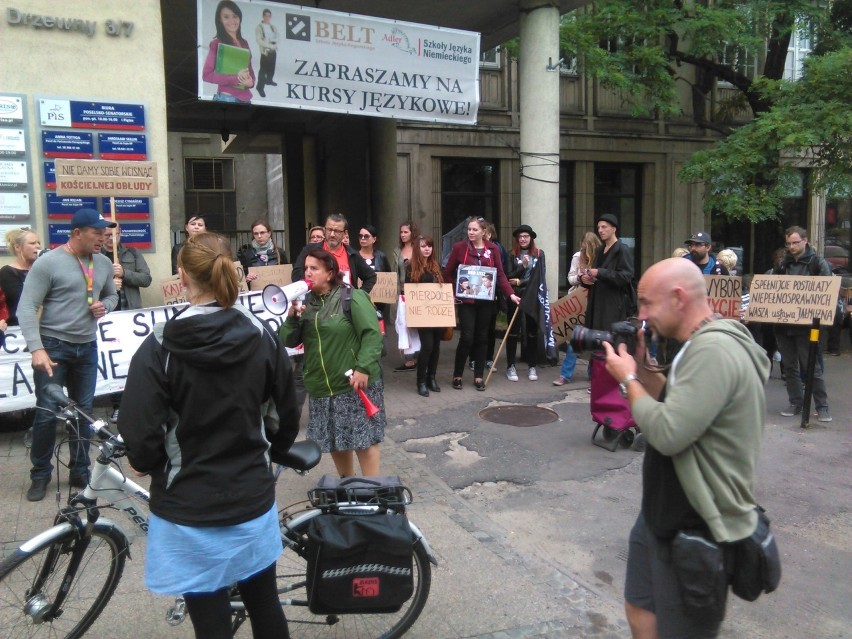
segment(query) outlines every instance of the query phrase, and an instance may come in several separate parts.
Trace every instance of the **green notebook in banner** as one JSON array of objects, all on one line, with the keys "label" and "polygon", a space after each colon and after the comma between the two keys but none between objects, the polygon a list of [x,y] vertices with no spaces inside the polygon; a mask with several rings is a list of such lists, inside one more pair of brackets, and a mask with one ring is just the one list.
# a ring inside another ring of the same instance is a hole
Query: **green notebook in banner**
[{"label": "green notebook in banner", "polygon": [[[249,67],[250,54],[250,50],[243,48],[220,43],[218,47],[215,69],[216,73],[227,75],[236,75],[241,71]],[[241,85],[239,88],[246,88]]]}]

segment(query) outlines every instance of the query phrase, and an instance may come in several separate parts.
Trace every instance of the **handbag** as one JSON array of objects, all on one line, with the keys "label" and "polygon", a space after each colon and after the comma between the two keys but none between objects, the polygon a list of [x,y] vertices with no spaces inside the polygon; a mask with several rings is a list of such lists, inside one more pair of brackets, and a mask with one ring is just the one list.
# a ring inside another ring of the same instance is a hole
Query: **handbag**
[{"label": "handbag", "polygon": [[781,577],[781,565],[779,553],[775,539],[770,530],[770,521],[763,508],[757,507],[758,521],[755,531],[748,537],[730,545],[732,550],[731,585],[733,593],[749,602],[756,600],[763,593],[771,593],[778,587]]}]

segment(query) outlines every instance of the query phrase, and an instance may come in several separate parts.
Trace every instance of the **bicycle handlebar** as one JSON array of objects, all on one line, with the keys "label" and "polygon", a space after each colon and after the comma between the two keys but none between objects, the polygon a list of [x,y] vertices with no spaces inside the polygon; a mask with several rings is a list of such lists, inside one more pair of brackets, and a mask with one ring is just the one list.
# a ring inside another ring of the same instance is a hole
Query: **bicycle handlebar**
[{"label": "bicycle handlebar", "polygon": [[46,385],[43,391],[45,396],[50,400],[60,406],[62,413],[68,417],[81,416],[90,424],[96,436],[105,441],[110,441],[123,447],[124,443],[120,435],[111,432],[104,421],[100,419],[96,419],[88,414],[79,407],[76,402],[65,395],[63,389],[60,385],[51,383]]}]

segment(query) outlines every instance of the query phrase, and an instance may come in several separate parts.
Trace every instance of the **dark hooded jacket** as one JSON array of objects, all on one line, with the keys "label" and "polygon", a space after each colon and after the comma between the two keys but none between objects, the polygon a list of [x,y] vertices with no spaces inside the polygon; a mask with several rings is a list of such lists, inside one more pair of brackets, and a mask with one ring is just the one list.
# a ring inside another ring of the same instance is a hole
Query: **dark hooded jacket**
[{"label": "dark hooded jacket", "polygon": [[239,304],[227,310],[214,305],[192,306],[164,324],[144,341],[132,358],[122,400],[118,428],[127,445],[129,460],[134,469],[152,475],[150,511],[170,522],[196,527],[233,525],[249,521],[268,511],[274,502],[274,478],[269,464],[289,449],[299,430],[299,413],[288,356],[268,327]]}]

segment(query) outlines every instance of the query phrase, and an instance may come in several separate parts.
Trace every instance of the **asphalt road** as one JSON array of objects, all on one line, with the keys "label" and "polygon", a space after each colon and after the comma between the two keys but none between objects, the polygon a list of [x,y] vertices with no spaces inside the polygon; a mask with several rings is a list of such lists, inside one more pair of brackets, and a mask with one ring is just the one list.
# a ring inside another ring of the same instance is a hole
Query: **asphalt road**
[{"label": "asphalt road", "polygon": [[[590,444],[592,429],[585,380],[558,389],[550,383],[559,374],[556,368],[539,368],[539,382],[528,382],[524,365],[518,367],[520,382],[510,383],[499,370],[484,393],[473,392],[469,376],[462,392],[446,388],[439,399],[413,400],[412,416],[398,420],[388,434],[409,453],[434,472],[470,504],[505,530],[513,548],[551,562],[603,597],[621,602],[627,552],[626,538],[639,508],[642,454],[624,448],[612,453]],[[800,429],[798,419],[781,417],[779,411],[788,404],[777,366],[767,387],[768,414],[757,482],[757,496],[770,515],[783,560],[783,579],[779,590],[750,604],[731,596],[722,636],[729,638],[838,638],[852,635],[852,550],[852,475],[850,471],[852,398],[849,393],[851,352],[825,361],[833,422],[825,424],[814,421],[811,430]],[[480,408],[507,404],[549,407],[559,415],[558,422],[524,428],[489,423],[478,418]],[[412,396],[414,381],[405,374],[394,374],[388,381],[389,389],[410,381]],[[445,346],[444,360],[448,366],[453,350]],[[583,368],[578,366],[575,380],[584,380]]]}]

